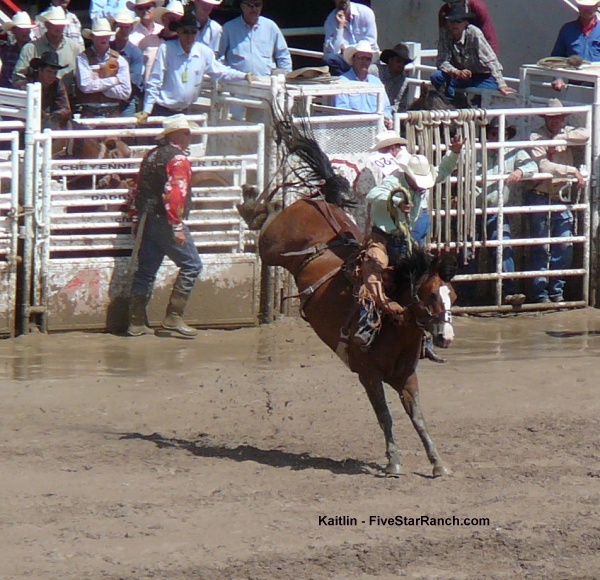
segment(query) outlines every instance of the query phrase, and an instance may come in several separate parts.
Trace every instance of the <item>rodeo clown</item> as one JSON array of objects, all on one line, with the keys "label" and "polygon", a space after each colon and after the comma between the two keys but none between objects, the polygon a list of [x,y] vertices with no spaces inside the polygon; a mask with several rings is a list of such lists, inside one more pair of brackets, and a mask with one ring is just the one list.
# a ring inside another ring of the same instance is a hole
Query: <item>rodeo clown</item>
[{"label": "rodeo clown", "polygon": [[[365,350],[370,348],[377,336],[381,323],[381,311],[401,325],[404,308],[385,294],[382,274],[391,262],[393,264],[403,257],[409,255],[415,242],[410,232],[421,213],[422,199],[427,197],[429,189],[448,178],[457,165],[458,157],[464,143],[459,136],[454,136],[449,149],[437,169],[422,155],[413,155],[399,163],[398,170],[385,178],[381,184],[373,188],[367,195],[373,223],[372,230],[366,241],[362,267],[362,283],[358,296],[361,305],[357,330],[352,341]],[[433,351],[431,344],[428,340],[423,354],[436,362],[442,361]]]}]

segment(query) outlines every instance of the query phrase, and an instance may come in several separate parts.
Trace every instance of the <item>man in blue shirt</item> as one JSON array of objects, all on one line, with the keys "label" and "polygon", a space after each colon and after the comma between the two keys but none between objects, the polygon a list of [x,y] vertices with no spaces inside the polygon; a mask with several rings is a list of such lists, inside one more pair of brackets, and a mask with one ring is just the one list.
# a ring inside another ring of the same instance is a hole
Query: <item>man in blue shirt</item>
[{"label": "man in blue shirt", "polygon": [[[576,0],[579,15],[578,19],[564,24],[560,30],[551,55],[555,57],[568,57],[576,55],[591,62],[600,62],[600,26],[597,16],[597,11],[600,4],[600,0]],[[558,91],[565,87],[565,81],[561,78],[555,78],[552,82],[552,88]]]},{"label": "man in blue shirt", "polygon": [[289,73],[292,69],[292,63],[287,44],[280,29],[273,21],[261,16],[263,0],[240,0],[241,16],[224,24],[219,52],[219,56],[226,64],[234,69],[259,76],[269,76],[274,68],[278,68]]},{"label": "man in blue shirt", "polygon": [[374,51],[380,52],[377,41],[377,29],[375,15],[372,9],[364,5],[348,0],[334,0],[335,8],[328,16],[324,24],[324,63],[328,65],[333,76],[339,76],[351,68],[343,57],[345,49],[363,40],[368,41]]},{"label": "man in blue shirt", "polygon": [[[383,87],[382,82],[375,76],[368,73],[369,66],[378,53],[373,50],[369,42],[364,40],[353,46],[348,47],[344,52],[344,58],[351,68],[339,78],[342,82],[361,82],[377,86]],[[348,109],[366,113],[378,113],[378,93],[347,93],[334,96],[334,107]],[[391,130],[393,125],[391,107],[387,94],[383,90],[383,111],[386,128]]]},{"label": "man in blue shirt", "polygon": [[178,38],[164,43],[159,48],[146,88],[143,111],[135,115],[140,123],[144,122],[151,113],[156,116],[168,116],[185,112],[199,97],[204,74],[227,80],[251,79],[249,75],[226,66],[217,61],[213,52],[206,46],[195,41],[198,28],[195,15],[188,13],[181,20],[171,23],[170,28],[178,33]]},{"label": "man in blue shirt", "polygon": [[222,26],[210,17],[214,8],[222,3],[222,0],[195,0],[195,13],[199,29],[196,40],[206,45],[217,54],[218,53],[222,32]]}]

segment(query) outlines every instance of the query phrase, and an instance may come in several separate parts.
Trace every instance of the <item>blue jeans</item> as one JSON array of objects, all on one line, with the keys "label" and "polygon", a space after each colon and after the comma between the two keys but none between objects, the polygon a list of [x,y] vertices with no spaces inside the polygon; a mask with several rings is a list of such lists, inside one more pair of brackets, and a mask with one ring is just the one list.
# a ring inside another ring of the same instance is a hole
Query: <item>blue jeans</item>
[{"label": "blue jeans", "polygon": [[[529,214],[530,237],[534,238],[557,237],[572,237],[573,215],[569,210],[558,212],[542,212]],[[573,258],[573,246],[571,242],[561,244],[550,244],[549,248],[545,245],[536,245],[530,247],[530,269],[535,270],[550,270],[567,269],[571,267]],[[562,296],[566,280],[555,277],[535,277],[532,282],[532,299],[540,301],[545,298],[557,298]],[[526,204],[531,206],[540,205],[548,205],[558,203],[550,201],[549,196],[537,194],[534,190],[526,193]]]},{"label": "blue jeans", "polygon": [[174,240],[172,227],[168,222],[165,216],[148,215],[146,220],[138,255],[138,266],[133,278],[132,289],[132,295],[150,296],[159,269],[165,256],[169,257],[180,270],[173,288],[187,294],[191,292],[198,277],[202,270],[202,262],[188,228],[184,224],[185,240],[184,245],[178,245]]},{"label": "blue jeans", "polygon": [[427,209],[421,209],[420,213],[413,226],[411,230],[411,234],[414,240],[420,247],[424,246],[426,237],[429,231],[431,220]]},{"label": "blue jeans", "polygon": [[[509,273],[515,272],[514,258],[514,254],[511,246],[503,246],[502,273]],[[486,222],[487,238],[490,240],[498,240],[497,232],[498,218],[495,214],[488,217]],[[505,295],[515,294],[517,292],[515,281],[511,279],[505,279],[503,282],[503,291]],[[503,240],[511,240],[511,235],[510,224],[506,216],[504,216],[503,229]],[[496,248],[490,248],[490,257],[492,261],[494,270],[496,262]]]},{"label": "blue jeans", "polygon": [[323,56],[323,61],[325,65],[329,66],[329,71],[332,76],[340,76],[344,73],[350,70],[351,66],[346,62],[341,54],[336,54],[330,53]]},{"label": "blue jeans", "polygon": [[445,96],[450,99],[454,99],[455,95],[455,89],[463,89],[472,87],[477,88],[494,90],[498,90],[498,84],[490,74],[473,74],[471,79],[466,80],[460,79],[455,79],[448,74],[436,69],[432,74],[430,78],[431,82],[437,90],[445,83],[446,85]]}]

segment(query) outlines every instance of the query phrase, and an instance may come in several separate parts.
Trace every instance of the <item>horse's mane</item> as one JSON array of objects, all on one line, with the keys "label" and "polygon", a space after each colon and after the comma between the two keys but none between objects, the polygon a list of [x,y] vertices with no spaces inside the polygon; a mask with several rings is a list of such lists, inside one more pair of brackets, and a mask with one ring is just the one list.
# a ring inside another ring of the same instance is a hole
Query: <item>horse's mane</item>
[{"label": "horse's mane", "polygon": [[[308,188],[313,191],[307,195],[306,191],[301,192],[303,196],[314,197],[322,193],[328,203],[334,204],[343,208],[353,206],[357,203],[348,197],[351,193],[351,186],[346,178],[335,173],[330,161],[318,144],[306,117],[300,119],[297,124],[294,120],[291,113],[273,110],[274,125],[276,140],[283,155],[282,165],[287,165],[290,172],[294,174],[299,181],[294,186]],[[300,161],[299,165],[291,159],[295,158]]]},{"label": "horse's mane", "polygon": [[409,283],[414,283],[427,273],[430,269],[431,261],[431,256],[422,248],[413,243],[411,253],[403,257],[394,264],[393,271],[393,280],[398,289],[401,289]]}]

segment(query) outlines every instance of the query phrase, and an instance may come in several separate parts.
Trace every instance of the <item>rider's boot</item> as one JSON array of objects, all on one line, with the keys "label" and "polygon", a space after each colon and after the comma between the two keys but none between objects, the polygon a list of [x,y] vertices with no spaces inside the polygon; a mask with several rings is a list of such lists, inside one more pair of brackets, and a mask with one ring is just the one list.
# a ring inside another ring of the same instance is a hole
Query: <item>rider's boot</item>
[{"label": "rider's boot", "polygon": [[166,315],[162,323],[163,328],[180,333],[182,335],[188,337],[195,337],[199,331],[187,325],[183,319],[183,314],[189,298],[189,293],[183,292],[175,287],[172,292],[168,306],[167,305]]},{"label": "rider's boot", "polygon": [[428,334],[424,334],[423,337],[421,359],[426,358],[434,362],[439,363],[445,363],[447,360],[439,356],[434,350],[432,341]]}]

